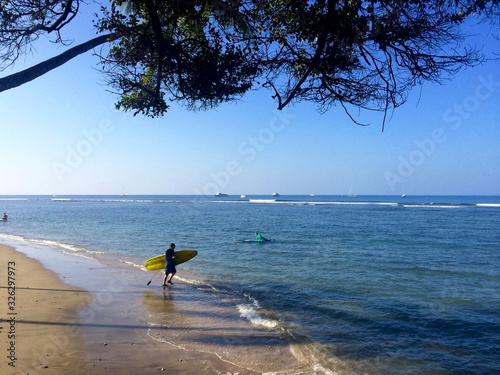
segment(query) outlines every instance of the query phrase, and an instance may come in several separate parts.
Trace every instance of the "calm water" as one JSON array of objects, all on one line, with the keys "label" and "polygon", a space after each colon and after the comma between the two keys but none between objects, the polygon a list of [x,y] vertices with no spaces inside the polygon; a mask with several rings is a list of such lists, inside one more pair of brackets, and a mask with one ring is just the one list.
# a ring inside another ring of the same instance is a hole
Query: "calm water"
[{"label": "calm water", "polygon": [[[111,258],[139,266],[148,258],[161,253],[174,241],[179,249],[197,249],[199,255],[181,269],[207,286],[207,293],[216,291],[219,298],[232,301],[239,314],[255,324],[275,330],[292,343],[303,343],[300,355],[318,362],[318,373],[330,373],[337,368],[337,359],[358,373],[383,374],[500,374],[500,197],[396,197],[362,196],[353,198],[334,196],[239,197],[137,196],[122,197],[98,196],[30,197],[0,197],[0,213],[7,212],[10,221],[0,224],[0,240],[19,238],[90,256]],[[244,243],[235,240],[253,239],[255,230],[277,241],[268,243]]]}]

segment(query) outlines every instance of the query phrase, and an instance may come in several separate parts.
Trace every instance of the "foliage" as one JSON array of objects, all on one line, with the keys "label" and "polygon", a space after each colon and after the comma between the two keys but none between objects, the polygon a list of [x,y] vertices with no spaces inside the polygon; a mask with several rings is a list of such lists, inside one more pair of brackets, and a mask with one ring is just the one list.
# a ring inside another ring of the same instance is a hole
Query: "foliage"
[{"label": "foliage", "polygon": [[[404,103],[410,90],[425,81],[437,82],[456,73],[460,68],[477,64],[483,59],[478,50],[464,45],[463,24],[469,19],[494,22],[498,20],[499,0],[436,0],[432,1],[358,0],[157,0],[129,1],[115,0],[102,6],[94,24],[100,37],[87,47],[106,42],[110,47],[100,54],[102,66],[110,87],[119,97],[116,107],[153,117],[161,116],[168,110],[170,101],[178,102],[192,109],[207,109],[228,101],[236,100],[251,89],[261,86],[270,88],[280,110],[291,103],[304,100],[316,103],[324,112],[334,105],[341,105],[348,113],[348,107],[387,111]],[[4,66],[11,64],[28,51],[40,35],[55,33],[54,42],[65,43],[60,31],[80,12],[81,0],[13,1],[0,0],[0,58]],[[0,91],[19,84],[9,76],[0,79]]]},{"label": "foliage", "polygon": [[[258,61],[255,57],[259,52],[256,45],[247,41],[248,30],[240,30],[234,22],[236,13],[223,12],[216,8],[217,2],[179,0],[158,2],[153,5],[151,0],[140,2],[132,2],[131,13],[125,16],[119,7],[123,2],[116,2],[111,12],[102,10],[104,16],[98,24],[99,31],[112,31],[118,33],[121,37],[109,50],[106,56],[101,56],[109,78],[110,85],[116,89],[120,96],[117,107],[155,117],[164,113],[169,108],[164,98],[167,92],[170,100],[182,102],[192,109],[211,108],[223,102],[233,100],[250,89],[253,81],[259,72]],[[135,27],[142,24],[146,27]]]},{"label": "foliage", "polygon": [[[387,111],[389,107],[397,107],[405,102],[411,88],[425,81],[440,81],[445,75],[454,75],[462,66],[478,64],[482,58],[476,50],[462,46],[464,38],[460,31],[460,26],[468,17],[481,13],[494,17],[498,12],[498,2],[470,1],[391,1],[362,1],[358,0],[336,1],[273,0],[264,3],[259,21],[269,35],[268,42],[277,46],[275,54],[268,59],[267,80],[265,84],[273,89],[280,109],[294,101],[305,100],[318,103],[323,111],[338,103],[347,111],[346,104],[359,108]],[[281,85],[277,88],[276,83],[281,77]]]}]

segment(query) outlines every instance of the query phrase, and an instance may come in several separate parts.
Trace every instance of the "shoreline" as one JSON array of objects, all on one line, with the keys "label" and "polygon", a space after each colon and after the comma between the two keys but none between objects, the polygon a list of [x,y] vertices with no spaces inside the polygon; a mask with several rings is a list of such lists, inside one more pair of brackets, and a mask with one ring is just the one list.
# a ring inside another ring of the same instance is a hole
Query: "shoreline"
[{"label": "shoreline", "polygon": [[[110,267],[98,262],[41,246],[36,247],[35,260],[33,251],[22,246],[15,248],[0,245],[2,320],[0,335],[5,351],[9,349],[7,317],[8,297],[8,262],[14,261],[16,268],[16,323],[15,368],[10,367],[4,360],[0,365],[15,374],[37,373],[49,369],[51,374],[64,374],[69,371],[79,374],[103,374],[111,371],[122,374],[151,373],[182,374],[264,374],[269,373],[292,374],[314,374],[313,369],[293,356],[293,348],[273,331],[257,327],[239,316],[235,308],[190,284],[177,280],[174,287],[165,289],[158,285],[146,286],[145,279],[151,274],[128,267]],[[156,285],[161,277],[157,276]]]},{"label": "shoreline", "polygon": [[79,332],[80,319],[77,313],[81,308],[91,303],[93,297],[84,290],[61,282],[58,276],[53,272],[44,268],[40,262],[17,251],[11,247],[0,245],[0,262],[1,294],[0,298],[2,310],[0,332],[3,353],[7,352],[9,356],[2,356],[1,367],[8,373],[35,373],[49,370],[51,374],[64,374],[70,372],[77,374],[86,374],[82,369],[84,358],[82,350],[83,342]]}]

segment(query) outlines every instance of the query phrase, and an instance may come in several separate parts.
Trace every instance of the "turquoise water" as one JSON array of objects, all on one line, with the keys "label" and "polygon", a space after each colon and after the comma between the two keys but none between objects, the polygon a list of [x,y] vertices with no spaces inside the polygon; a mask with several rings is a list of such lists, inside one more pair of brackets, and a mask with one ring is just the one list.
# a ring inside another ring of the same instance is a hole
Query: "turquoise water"
[{"label": "turquoise water", "polygon": [[[339,358],[346,367],[359,373],[382,374],[490,374],[499,372],[500,352],[500,197],[412,197],[362,196],[353,198],[336,196],[233,197],[143,196],[116,197],[102,196],[30,197],[0,197],[0,211],[9,214],[9,221],[0,225],[0,240],[16,238],[49,245],[71,252],[120,260],[139,266],[147,259],[163,252],[174,241],[179,249],[196,249],[200,253],[180,271],[207,285],[206,294],[217,289],[219,298],[232,301],[239,314],[254,323],[277,331],[290,342],[306,344],[300,356],[309,356],[320,364],[318,373],[336,370]],[[234,240],[253,239],[256,231],[277,241],[266,243],[244,243]]]}]

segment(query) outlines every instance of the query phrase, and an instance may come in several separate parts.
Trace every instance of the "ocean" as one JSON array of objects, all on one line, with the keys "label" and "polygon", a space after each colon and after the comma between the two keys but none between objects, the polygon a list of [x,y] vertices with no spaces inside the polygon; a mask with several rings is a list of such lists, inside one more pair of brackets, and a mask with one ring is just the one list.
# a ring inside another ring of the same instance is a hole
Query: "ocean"
[{"label": "ocean", "polygon": [[[301,360],[313,363],[317,374],[333,374],[343,369],[362,374],[500,374],[500,196],[260,196],[230,197],[187,196],[0,196],[0,213],[6,212],[10,220],[0,223],[0,243],[48,246],[58,250],[98,261],[107,266],[128,267],[142,273],[145,282],[152,278],[157,288],[161,283],[161,272],[156,276],[142,267],[145,260],[162,253],[174,242],[177,250],[196,249],[199,255],[178,268],[178,279],[234,310],[235,314],[262,329],[274,331],[295,348],[294,353]],[[255,231],[276,241],[264,243],[245,243],[241,240],[255,239]]]}]

